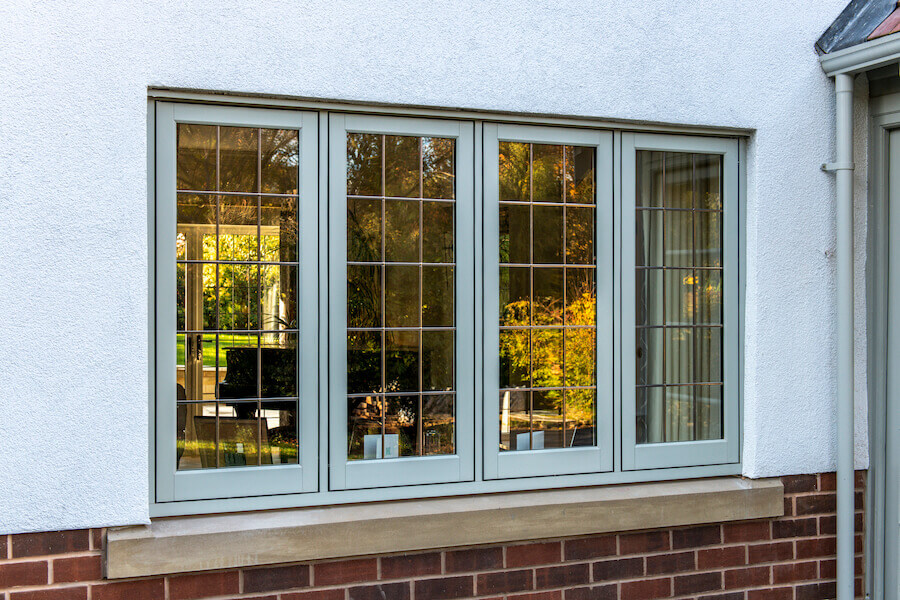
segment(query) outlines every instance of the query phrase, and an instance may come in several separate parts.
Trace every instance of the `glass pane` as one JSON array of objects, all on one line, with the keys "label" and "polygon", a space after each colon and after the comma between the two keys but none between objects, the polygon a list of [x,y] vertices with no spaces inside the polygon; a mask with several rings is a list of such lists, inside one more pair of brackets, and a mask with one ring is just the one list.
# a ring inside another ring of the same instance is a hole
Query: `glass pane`
[{"label": "glass pane", "polygon": [[216,343],[215,334],[176,334],[176,397],[178,401],[191,401],[214,400],[216,397],[217,373],[215,361],[215,353]]},{"label": "glass pane", "polygon": [[422,347],[423,391],[437,391],[452,390],[454,386],[454,365],[455,347],[453,331],[423,331],[422,336]]},{"label": "glass pane", "polygon": [[259,130],[255,128],[233,127],[219,127],[219,190],[230,192],[259,192],[258,177],[259,139],[258,134]]},{"label": "glass pane", "polygon": [[718,383],[723,381],[722,374],[722,328],[695,328],[694,333],[697,345],[696,352],[697,372],[694,381],[700,383]]},{"label": "glass pane", "polygon": [[722,215],[718,212],[696,212],[694,221],[696,250],[695,248],[695,266],[706,267],[722,267],[721,221]]},{"label": "glass pane", "polygon": [[216,264],[189,263],[176,265],[176,321],[178,331],[216,330]]},{"label": "glass pane", "polygon": [[560,387],[564,385],[563,378],[563,329],[534,329],[532,333],[533,352],[532,357],[532,385],[537,388]]},{"label": "glass pane", "polygon": [[693,208],[693,168],[691,155],[683,153],[665,153],[664,191],[663,201],[666,208],[687,209]]},{"label": "glass pane", "polygon": [[652,387],[646,388],[638,387],[636,398],[637,403],[636,420],[636,443],[659,443],[665,441],[663,426],[664,424],[662,416],[664,409],[664,387]]},{"label": "glass pane", "polygon": [[420,320],[419,287],[419,266],[385,266],[385,327],[418,327]]},{"label": "glass pane", "polygon": [[595,148],[565,146],[565,155],[566,171],[565,175],[566,193],[566,201],[572,203],[579,203],[586,204],[595,202],[595,185],[594,181],[595,175]]},{"label": "glass pane", "polygon": [[221,196],[219,200],[219,260],[240,261],[253,261],[258,260],[258,197],[242,196]]},{"label": "glass pane", "polygon": [[451,203],[439,202],[423,202],[423,262],[430,262],[449,263],[454,262],[454,219],[455,205]]},{"label": "glass pane", "polygon": [[299,132],[295,130],[262,129],[261,148],[261,158],[262,172],[261,176],[262,192],[280,194],[298,194],[299,158]]},{"label": "glass pane", "polygon": [[690,267],[694,265],[693,244],[693,224],[692,211],[670,211],[666,210],[664,214],[664,225],[665,267]]},{"label": "glass pane", "polygon": [[663,336],[664,328],[639,328],[636,332],[636,375],[638,385],[656,385],[665,383],[664,369]]},{"label": "glass pane", "polygon": [[665,321],[663,294],[663,283],[665,270],[660,269],[638,269],[636,273],[636,325],[663,325]]},{"label": "glass pane", "polygon": [[529,264],[531,260],[531,209],[528,205],[501,204],[499,208],[500,224],[500,264]]},{"label": "glass pane", "polygon": [[500,141],[499,146],[499,188],[501,201],[530,201],[530,144]]},{"label": "glass pane", "polygon": [[541,144],[532,144],[533,158],[532,171],[533,183],[533,202],[563,202],[563,191],[562,180],[563,176],[562,159],[562,146]]},{"label": "glass pane", "polygon": [[176,410],[176,470],[189,470],[216,467],[216,438],[215,434],[216,408],[216,402],[196,403],[182,403],[178,402]]},{"label": "glass pane", "polygon": [[687,269],[678,269],[664,271],[665,290],[656,290],[656,294],[663,294],[666,306],[666,324],[680,326],[690,325],[694,324],[695,287],[694,271]]},{"label": "glass pane", "polygon": [[219,328],[223,330],[245,330],[258,328],[259,322],[259,267],[255,265],[229,264],[219,264],[218,268],[219,276],[218,302],[219,308]]},{"label": "glass pane", "polygon": [[[258,403],[254,402],[241,402],[223,403],[219,402],[218,434],[218,458],[220,467],[241,467],[258,465],[260,460],[260,422],[257,416]],[[209,428],[213,424],[209,423],[205,426]]]},{"label": "glass pane", "polygon": [[565,321],[566,325],[596,325],[596,289],[595,272],[594,268],[567,268],[566,273],[566,308]]},{"label": "glass pane", "polygon": [[697,415],[695,419],[696,427],[695,439],[721,439],[723,435],[722,424],[723,416],[723,385],[708,385],[704,386],[697,386],[693,389]]},{"label": "glass pane", "polygon": [[371,196],[382,196],[382,135],[373,134],[347,133],[347,191],[348,195]]},{"label": "glass pane", "polygon": [[176,258],[180,260],[216,260],[216,195],[196,195],[179,193],[177,199]]},{"label": "glass pane", "polygon": [[564,243],[563,206],[533,206],[534,223],[533,246],[533,263],[562,264]]},{"label": "glass pane", "polygon": [[564,268],[533,268],[534,300],[534,325],[554,325],[563,323],[563,317],[564,303],[563,299],[564,287],[563,274]]},{"label": "glass pane", "polygon": [[262,334],[261,339],[260,359],[261,363],[261,398],[284,398],[297,396],[297,362],[298,358],[297,341],[297,334],[291,333],[281,333],[277,334]]},{"label": "glass pane", "polygon": [[202,125],[179,123],[177,127],[177,189],[183,190],[216,191],[216,149],[217,127],[210,125]]},{"label": "glass pane", "polygon": [[423,455],[436,455],[453,454],[455,450],[455,396],[451,394],[444,395],[426,395],[422,397],[423,449]]},{"label": "glass pane", "polygon": [[348,460],[376,459],[382,457],[382,422],[383,416],[382,397],[368,397],[364,398],[348,398]]},{"label": "glass pane", "polygon": [[298,214],[298,202],[296,197],[276,197],[266,196],[261,198],[261,260],[277,262],[296,262],[298,258],[299,227]]},{"label": "glass pane", "polygon": [[665,382],[669,384],[690,383],[695,381],[694,330],[690,328],[665,328],[665,342]]},{"label": "glass pane", "polygon": [[224,376],[218,385],[217,398],[222,399],[246,399],[259,397],[259,363],[260,357],[258,345],[259,341],[258,335],[235,334],[233,335],[220,335],[218,346],[218,356],[220,373],[224,372]]},{"label": "glass pane", "polygon": [[564,390],[547,390],[532,392],[532,430],[531,449],[564,448],[563,431]]},{"label": "glass pane", "polygon": [[596,346],[596,335],[594,329],[582,328],[578,329],[565,329],[565,386],[591,386],[595,384]]},{"label": "glass pane", "polygon": [[565,447],[591,446],[596,444],[596,434],[595,425],[596,415],[595,390],[591,389],[566,390],[565,429]]},{"label": "glass pane", "polygon": [[501,330],[500,335],[500,388],[530,387],[531,360],[530,351],[530,334],[528,330]]},{"label": "glass pane", "polygon": [[637,186],[636,203],[638,207],[663,207],[663,184],[665,157],[665,152],[638,151],[636,158],[636,182]]},{"label": "glass pane", "polygon": [[636,266],[654,266],[659,267],[664,266],[663,253],[663,242],[664,238],[663,225],[663,212],[658,210],[642,210],[637,212],[636,243]]},{"label": "glass pane", "polygon": [[696,280],[697,312],[697,324],[722,324],[722,283],[721,270],[698,270],[695,272]]},{"label": "glass pane", "polygon": [[694,428],[694,402],[693,393],[694,387],[689,385],[665,387],[665,412],[664,441],[670,442],[679,441],[688,441],[696,439]]},{"label": "glass pane", "polygon": [[414,331],[385,331],[385,392],[398,392],[416,391],[420,390],[419,354],[420,332]]},{"label": "glass pane", "polygon": [[380,327],[382,323],[382,267],[378,266],[358,265],[348,265],[347,269],[348,277],[348,327]]},{"label": "glass pane", "polygon": [[499,294],[500,310],[500,326],[528,326],[531,322],[531,292],[530,269],[526,267],[500,267],[500,290]]},{"label": "glass pane", "polygon": [[285,401],[270,401],[261,403],[263,464],[297,464],[299,460],[299,451],[297,419],[297,400],[287,400]]},{"label": "glass pane", "polygon": [[454,199],[455,175],[455,140],[442,138],[427,138],[422,138],[423,172],[423,194],[425,198],[431,198]]},{"label": "glass pane", "polygon": [[262,323],[262,328],[269,330],[298,329],[297,310],[297,289],[298,267],[287,265],[260,265],[260,296]]},{"label": "glass pane", "polygon": [[386,402],[386,407],[384,433],[384,458],[392,458],[418,455],[419,441],[418,437],[419,425],[419,408],[417,396],[390,396],[385,398]]},{"label": "glass pane", "polygon": [[402,200],[386,200],[385,205],[385,260],[393,262],[419,262],[419,219],[420,203]]},{"label": "glass pane", "polygon": [[381,375],[382,349],[382,333],[378,331],[348,332],[347,351],[347,364],[348,368],[347,383],[347,390],[349,394],[378,392],[382,390]]},{"label": "glass pane", "polygon": [[596,260],[594,245],[594,209],[569,206],[566,209],[565,223],[566,233],[566,264],[594,264]]},{"label": "glass pane", "polygon": [[500,451],[527,450],[530,446],[530,401],[531,391],[507,390],[500,392]]},{"label": "glass pane", "polygon": [[694,172],[696,192],[697,209],[722,210],[721,185],[721,156],[696,154],[694,158]]},{"label": "glass pane", "polygon": [[419,170],[419,138],[407,136],[396,136],[386,135],[385,140],[385,195],[391,197],[420,197],[419,188],[420,181]]},{"label": "glass pane", "polygon": [[422,269],[423,282],[422,295],[422,326],[429,327],[450,327],[454,325],[454,268],[441,266],[427,266]]},{"label": "glass pane", "polygon": [[382,218],[382,201],[378,199],[358,198],[349,198],[348,203],[347,231],[348,245],[348,261],[377,262],[382,260],[381,248],[382,240],[381,222]]}]

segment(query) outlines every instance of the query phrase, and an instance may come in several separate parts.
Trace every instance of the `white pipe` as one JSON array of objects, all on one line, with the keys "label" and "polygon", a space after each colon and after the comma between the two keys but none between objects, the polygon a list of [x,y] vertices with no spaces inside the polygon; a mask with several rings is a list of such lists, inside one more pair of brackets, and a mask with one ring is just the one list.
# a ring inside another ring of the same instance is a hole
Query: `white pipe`
[{"label": "white pipe", "polygon": [[837,460],[837,600],[850,600],[854,598],[854,360],[854,260],[853,176],[853,75],[839,73],[835,78],[836,110],[836,170],[837,282],[837,364],[838,368],[837,417],[838,454]]}]

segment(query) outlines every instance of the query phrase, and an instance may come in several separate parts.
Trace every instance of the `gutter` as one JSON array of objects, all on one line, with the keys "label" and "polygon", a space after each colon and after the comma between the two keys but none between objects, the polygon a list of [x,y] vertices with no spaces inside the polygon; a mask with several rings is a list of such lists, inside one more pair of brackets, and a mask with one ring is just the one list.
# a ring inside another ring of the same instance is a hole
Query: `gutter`
[{"label": "gutter", "polygon": [[822,68],[830,78],[840,74],[855,74],[894,63],[900,62],[900,33],[895,33],[827,54],[821,56],[819,60]]}]

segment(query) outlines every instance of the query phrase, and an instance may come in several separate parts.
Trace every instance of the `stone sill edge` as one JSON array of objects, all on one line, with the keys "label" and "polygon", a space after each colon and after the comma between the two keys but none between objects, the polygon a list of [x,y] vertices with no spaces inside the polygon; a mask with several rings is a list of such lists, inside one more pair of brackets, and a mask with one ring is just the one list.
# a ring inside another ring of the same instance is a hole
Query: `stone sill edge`
[{"label": "stone sill edge", "polygon": [[704,479],[415,500],[217,515],[155,519],[150,525],[109,529],[104,554],[104,573],[110,579],[349,557],[545,539],[783,516],[783,486],[778,478],[752,480],[733,477]]}]

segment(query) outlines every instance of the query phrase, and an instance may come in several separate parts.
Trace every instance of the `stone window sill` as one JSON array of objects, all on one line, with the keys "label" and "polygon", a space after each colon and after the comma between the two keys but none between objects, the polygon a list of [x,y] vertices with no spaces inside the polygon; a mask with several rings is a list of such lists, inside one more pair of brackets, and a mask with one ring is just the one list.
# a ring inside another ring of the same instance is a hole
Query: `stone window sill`
[{"label": "stone window sill", "polygon": [[773,517],[783,515],[783,486],[779,479],[748,480],[732,477],[707,479],[402,501],[233,514],[155,519],[150,525],[111,529],[108,533],[104,559],[106,576],[111,579],[173,573],[434,549],[586,535]]}]

